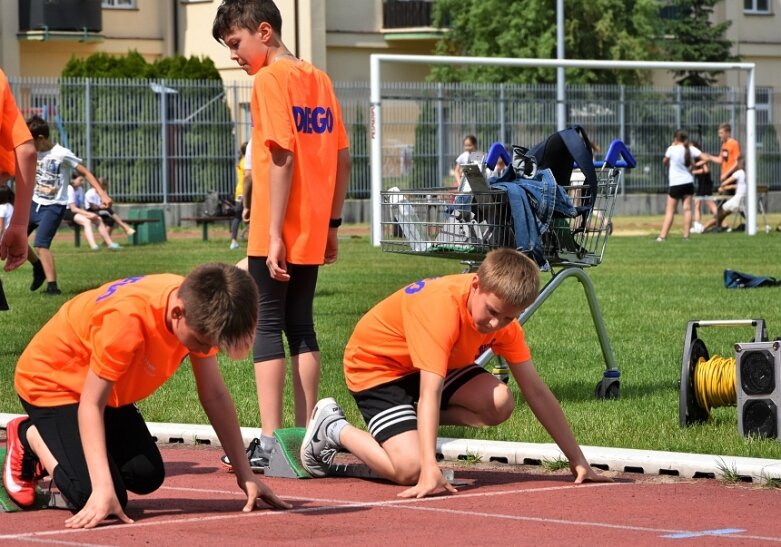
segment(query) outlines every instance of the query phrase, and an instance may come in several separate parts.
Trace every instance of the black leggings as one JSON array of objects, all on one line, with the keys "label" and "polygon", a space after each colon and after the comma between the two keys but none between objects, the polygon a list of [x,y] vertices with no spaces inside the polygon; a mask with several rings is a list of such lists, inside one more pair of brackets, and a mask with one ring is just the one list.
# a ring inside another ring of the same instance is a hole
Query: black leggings
[{"label": "black leggings", "polygon": [[266,257],[248,257],[249,271],[258,286],[259,294],[259,315],[253,353],[254,361],[259,362],[286,357],[281,332],[286,335],[291,356],[312,352],[319,351],[313,320],[313,303],[319,266],[315,265],[297,265],[287,262],[287,269],[291,279],[287,282],[281,282],[271,278],[266,263]]},{"label": "black leggings", "polygon": [[[139,494],[150,494],[161,486],[165,477],[165,470],[161,455],[138,409],[133,404],[117,408],[106,407],[104,414],[108,461],[116,495],[122,507],[127,505],[129,491]],[[23,405],[46,445],[58,462],[53,474],[53,481],[67,500],[78,510],[84,507],[92,491],[91,483],[79,432],[77,404],[52,407],[36,407],[22,400]]]}]

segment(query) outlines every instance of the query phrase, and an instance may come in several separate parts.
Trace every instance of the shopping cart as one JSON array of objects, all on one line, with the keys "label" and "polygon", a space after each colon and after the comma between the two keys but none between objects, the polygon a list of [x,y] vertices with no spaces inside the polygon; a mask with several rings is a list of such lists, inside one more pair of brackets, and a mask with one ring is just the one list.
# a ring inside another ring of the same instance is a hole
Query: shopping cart
[{"label": "shopping cart", "polygon": [[[381,193],[381,249],[385,252],[459,259],[467,265],[467,271],[474,271],[489,250],[501,247],[515,247],[515,236],[507,194],[501,190],[459,193],[443,188],[405,190],[393,188]],[[615,361],[592,281],[584,269],[601,264],[612,227],[611,220],[618,188],[622,185],[625,168],[635,167],[635,161],[623,143],[617,139],[610,146],[604,160],[594,162],[597,173],[597,187],[593,192],[579,169],[574,169],[571,180],[564,188],[573,205],[586,210],[584,214],[571,218],[555,216],[547,232],[542,235],[543,254],[552,275],[535,300],[518,318],[522,326],[566,278],[575,277],[583,286],[598,336],[606,367],[603,377],[596,386],[596,396],[600,398],[617,398],[620,394],[620,373]],[[489,349],[478,360],[479,365],[486,366],[493,356]]]}]

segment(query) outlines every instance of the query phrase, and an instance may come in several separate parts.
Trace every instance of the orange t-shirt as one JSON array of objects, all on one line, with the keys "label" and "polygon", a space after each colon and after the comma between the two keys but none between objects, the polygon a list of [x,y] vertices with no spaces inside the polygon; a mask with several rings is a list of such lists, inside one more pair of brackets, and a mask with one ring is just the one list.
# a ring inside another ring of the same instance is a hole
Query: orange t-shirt
[{"label": "orange t-shirt", "polygon": [[730,173],[736,169],[738,158],[741,154],[741,149],[738,141],[730,137],[722,144],[721,153],[722,164],[721,173],[724,174]]},{"label": "orange t-shirt", "polygon": [[292,61],[283,59],[260,70],[255,77],[251,105],[253,124],[251,162],[253,180],[248,249],[248,256],[268,256],[270,204],[269,170],[271,163],[271,143],[293,153],[293,174],[283,230],[287,261],[296,264],[318,265],[323,263],[328,234],[331,208],[335,186],[338,151],[348,147],[348,138],[342,121],[341,110],[328,75],[304,61]]},{"label": "orange t-shirt", "polygon": [[14,174],[15,168],[14,149],[20,145],[33,139],[23,117],[17,107],[5,74],[0,68],[0,172]]},{"label": "orange t-shirt", "polygon": [[448,370],[470,366],[488,347],[511,363],[523,363],[531,358],[521,325],[516,320],[494,333],[484,334],[477,331],[467,308],[470,287],[475,274],[459,274],[418,281],[394,293],[378,304],[360,319],[345,349],[344,364],[346,381],[349,391],[359,392],[394,380],[420,370],[430,371],[444,377]]},{"label": "orange t-shirt", "polygon": [[[189,351],[167,327],[165,320],[169,295],[182,284],[183,277],[171,274],[132,277],[106,284],[97,289],[84,292],[65,303],[34,337],[20,357],[15,370],[15,390],[24,400],[36,406],[49,407],[78,403],[89,368],[101,378],[115,383],[106,405],[113,407],[123,406],[146,398],[174,374]],[[207,354],[193,354],[202,357],[216,354],[215,348]]]}]

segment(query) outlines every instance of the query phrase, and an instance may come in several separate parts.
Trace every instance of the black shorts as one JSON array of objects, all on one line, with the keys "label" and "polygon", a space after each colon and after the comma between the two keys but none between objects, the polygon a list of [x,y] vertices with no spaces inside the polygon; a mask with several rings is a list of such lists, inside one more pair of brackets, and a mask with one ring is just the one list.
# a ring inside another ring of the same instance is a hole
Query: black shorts
[{"label": "black shorts", "polygon": [[[368,428],[370,434],[380,443],[404,432],[418,429],[416,411],[420,388],[420,373],[413,373],[399,379],[359,392],[351,392]],[[489,373],[481,367],[473,364],[463,368],[449,370],[445,379],[440,406],[440,410],[446,409],[450,400],[456,391],[479,374]]]},{"label": "black shorts", "polygon": [[690,196],[694,194],[694,183],[686,183],[688,184],[675,185],[669,187],[668,194],[671,198],[678,200],[684,199],[685,197]]},{"label": "black shorts", "polygon": [[713,182],[710,173],[705,173],[700,175],[696,175],[695,177],[697,184],[695,195],[697,197],[711,197],[713,193]]}]

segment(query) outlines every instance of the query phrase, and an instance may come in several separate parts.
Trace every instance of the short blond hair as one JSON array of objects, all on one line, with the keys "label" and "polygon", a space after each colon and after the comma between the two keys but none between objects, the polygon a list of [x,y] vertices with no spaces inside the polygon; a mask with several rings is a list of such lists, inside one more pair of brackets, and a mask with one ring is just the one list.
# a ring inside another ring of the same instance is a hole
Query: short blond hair
[{"label": "short blond hair", "polygon": [[247,272],[232,265],[221,263],[207,263],[197,267],[187,275],[179,289],[179,295],[183,303],[187,325],[196,332],[206,337],[221,349],[230,354],[233,349],[245,349],[253,339],[258,317],[258,293],[256,284]]},{"label": "short blond hair", "polygon": [[494,294],[503,301],[515,307],[525,308],[532,304],[538,295],[540,282],[539,268],[534,261],[519,251],[511,248],[499,248],[489,252],[479,267],[477,273],[480,289]]}]

